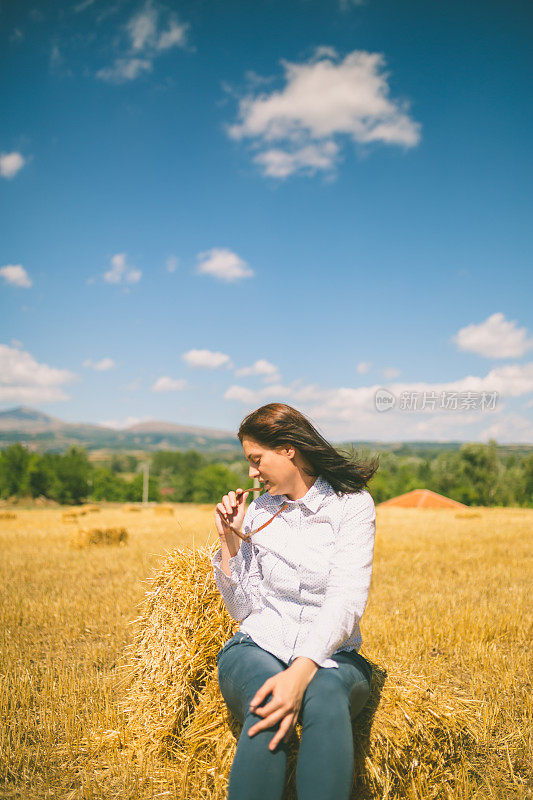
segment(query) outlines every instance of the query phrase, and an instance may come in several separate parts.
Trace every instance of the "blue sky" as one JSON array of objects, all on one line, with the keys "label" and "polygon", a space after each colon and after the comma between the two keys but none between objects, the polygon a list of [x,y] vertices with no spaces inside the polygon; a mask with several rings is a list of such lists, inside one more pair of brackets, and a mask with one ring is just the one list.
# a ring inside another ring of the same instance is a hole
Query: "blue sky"
[{"label": "blue sky", "polygon": [[[148,418],[234,430],[244,415],[265,402],[282,401],[302,409],[331,439],[533,441],[533,385],[531,295],[531,51],[529,39],[533,10],[527,2],[311,2],[154,2],[63,1],[0,4],[2,126],[0,132],[0,409],[26,404],[63,419],[121,426]],[[384,411],[375,400],[381,388],[393,398]]]}]

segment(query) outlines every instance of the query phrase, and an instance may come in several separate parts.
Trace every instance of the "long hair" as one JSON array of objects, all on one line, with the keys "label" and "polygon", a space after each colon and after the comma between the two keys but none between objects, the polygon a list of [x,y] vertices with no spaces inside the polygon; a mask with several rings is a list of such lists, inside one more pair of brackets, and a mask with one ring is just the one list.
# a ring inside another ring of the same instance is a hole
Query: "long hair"
[{"label": "long hair", "polygon": [[290,406],[282,403],[270,403],[259,408],[246,416],[240,425],[238,435],[241,445],[244,438],[249,438],[270,449],[290,445],[297,449],[311,466],[312,470],[304,469],[306,474],[320,476],[329,483],[338,495],[359,492],[364,488],[377,470],[379,465],[378,457],[365,462],[355,457],[354,453],[345,455],[335,449],[316,429],[302,413]]}]

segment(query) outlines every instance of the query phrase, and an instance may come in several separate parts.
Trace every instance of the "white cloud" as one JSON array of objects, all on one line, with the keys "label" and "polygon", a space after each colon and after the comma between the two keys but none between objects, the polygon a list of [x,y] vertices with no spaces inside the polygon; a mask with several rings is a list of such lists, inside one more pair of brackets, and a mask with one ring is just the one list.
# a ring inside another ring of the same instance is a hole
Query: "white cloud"
[{"label": "white cloud", "polygon": [[167,13],[150,2],[146,2],[143,8],[132,16],[125,25],[124,31],[128,44],[115,59],[112,65],[99,69],[95,76],[110,83],[121,83],[134,80],[144,73],[152,72],[154,60],[164,52],[174,47],[186,47],[189,25],[185,23],[180,23],[175,13]]},{"label": "white cloud", "polygon": [[5,178],[10,179],[14,177],[22,168],[26,164],[26,159],[18,152],[14,152],[8,153],[0,153],[0,175]]},{"label": "white cloud", "polygon": [[391,367],[383,369],[383,373],[384,377],[388,380],[392,380],[396,378],[401,374],[401,370]]},{"label": "white cloud", "polygon": [[39,362],[28,352],[0,343],[0,402],[18,402],[22,403],[56,401],[70,399],[61,388],[63,384],[78,380],[78,376],[66,369],[58,369]]},{"label": "white cloud", "polygon": [[285,178],[296,172],[303,174],[313,175],[319,170],[332,170],[336,165],[336,160],[339,150],[335,142],[327,141],[328,142],[307,145],[289,152],[278,148],[274,148],[263,151],[253,158],[263,169],[263,174],[270,177]]},{"label": "white cloud", "polygon": [[141,50],[153,43],[156,34],[158,13],[150,3],[146,3],[144,9],[133,16],[126,25],[126,29],[131,39],[131,45],[134,50]]},{"label": "white cloud", "polygon": [[105,357],[99,361],[95,362],[90,359],[86,359],[83,363],[83,366],[91,368],[96,371],[107,371],[114,368],[116,365],[114,360],[108,357]]},{"label": "white cloud", "polygon": [[180,24],[175,17],[170,22],[168,29],[161,32],[156,46],[158,50],[165,50],[175,46],[179,46],[183,47],[186,43],[186,37],[189,26],[186,24]]},{"label": "white cloud", "polygon": [[520,357],[533,347],[533,338],[528,338],[528,332],[526,328],[518,328],[516,322],[506,320],[503,313],[497,312],[490,316],[483,322],[479,324],[471,324],[459,330],[453,338],[460,350],[474,353],[489,358],[505,358]]},{"label": "white cloud", "polygon": [[98,424],[103,427],[106,427],[118,430],[124,429],[143,422],[151,420],[149,417],[140,418],[138,417],[130,416],[120,420],[114,419],[110,420],[102,421]]},{"label": "white cloud", "polygon": [[266,378],[275,378],[279,376],[279,372],[276,366],[264,359],[259,359],[250,366],[240,368],[235,371],[235,376],[243,376],[252,375],[263,376]]},{"label": "white cloud", "polygon": [[6,265],[0,268],[0,277],[1,275],[7,284],[23,288],[30,288],[32,285],[32,281],[25,269],[22,265],[18,264],[16,265]]},{"label": "white cloud", "polygon": [[85,10],[89,7],[94,4],[95,0],[84,0],[72,8],[75,13],[79,13]]},{"label": "white cloud", "polygon": [[298,173],[309,174],[333,169],[338,158],[340,148],[335,140],[343,137],[363,146],[376,142],[389,145],[416,146],[420,140],[420,125],[409,117],[407,102],[391,100],[384,58],[381,54],[355,50],[341,60],[333,48],[319,47],[309,61],[297,64],[283,61],[285,84],[281,90],[245,96],[239,103],[238,122],[228,126],[228,134],[235,140],[249,140],[258,152],[253,159],[262,166],[264,174],[282,178]]},{"label": "white cloud", "polygon": [[235,253],[228,249],[224,248],[214,248],[198,254],[199,262],[196,269],[197,274],[208,274],[221,280],[228,282],[232,282],[244,278],[252,277],[254,273],[247,263]]},{"label": "white cloud", "polygon": [[188,382],[184,379],[180,379],[176,380],[166,376],[160,378],[152,385],[152,391],[157,392],[177,391],[181,391],[186,388]]},{"label": "white cloud", "polygon": [[[456,381],[444,383],[394,383],[387,388],[395,395],[397,402],[392,410],[380,413],[375,406],[375,395],[380,386],[376,385],[355,388],[345,387],[327,389],[315,384],[306,385],[297,380],[288,385],[278,385],[262,387],[256,390],[237,385],[230,386],[224,395],[225,399],[242,403],[250,410],[267,402],[279,401],[297,405],[312,418],[328,425],[331,437],[386,440],[395,438],[408,439],[424,438],[434,440],[446,440],[456,438],[460,430],[465,438],[472,437],[472,431],[480,427],[489,414],[498,420],[504,418],[505,399],[533,393],[533,363],[523,365],[508,365],[492,370],[484,377],[467,376]],[[428,405],[422,411],[420,404],[424,391],[428,394],[447,392],[468,393],[498,393],[494,409],[474,410],[462,405],[460,396],[457,410],[439,410],[438,405],[433,409]],[[399,409],[402,392],[417,392],[419,396],[418,410],[412,411]]]},{"label": "white cloud", "polygon": [[356,368],[358,373],[363,374],[364,374],[368,373],[372,365],[371,362],[359,362]]},{"label": "white cloud", "polygon": [[221,352],[204,349],[193,349],[183,354],[182,358],[189,366],[197,368],[215,369],[222,367],[232,368],[233,365],[229,356]]},{"label": "white cloud", "polygon": [[176,256],[172,255],[166,258],[166,268],[169,273],[172,273],[176,271],[179,265],[179,260]]},{"label": "white cloud", "polygon": [[492,438],[499,442],[518,443],[533,443],[533,421],[517,414],[508,414],[510,415],[496,421],[481,432],[480,436],[480,440],[487,440]]},{"label": "white cloud", "polygon": [[113,83],[122,83],[130,80],[134,80],[144,72],[151,72],[153,68],[152,60],[131,57],[129,58],[117,58],[111,67],[100,68],[96,74],[97,77],[105,81]]},{"label": "white cloud", "polygon": [[124,282],[131,283],[135,283],[139,281],[142,275],[142,271],[128,265],[126,261],[126,253],[117,253],[111,259],[111,269],[103,274],[104,280],[109,283],[119,284]]}]

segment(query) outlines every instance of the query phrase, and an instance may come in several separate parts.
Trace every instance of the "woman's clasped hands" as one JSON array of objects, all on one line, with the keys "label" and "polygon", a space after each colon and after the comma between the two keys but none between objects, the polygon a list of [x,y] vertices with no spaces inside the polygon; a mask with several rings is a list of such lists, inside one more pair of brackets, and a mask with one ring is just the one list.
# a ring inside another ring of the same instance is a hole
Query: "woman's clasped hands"
[{"label": "woman's clasped hands", "polygon": [[[287,741],[297,722],[300,709],[309,679],[289,667],[267,679],[252,699],[249,709],[264,719],[249,728],[248,735],[252,736],[262,730],[270,728],[280,721],[280,725],[269,745],[269,749],[273,751],[281,740]],[[264,706],[258,707],[269,694],[273,694],[271,700]]]}]

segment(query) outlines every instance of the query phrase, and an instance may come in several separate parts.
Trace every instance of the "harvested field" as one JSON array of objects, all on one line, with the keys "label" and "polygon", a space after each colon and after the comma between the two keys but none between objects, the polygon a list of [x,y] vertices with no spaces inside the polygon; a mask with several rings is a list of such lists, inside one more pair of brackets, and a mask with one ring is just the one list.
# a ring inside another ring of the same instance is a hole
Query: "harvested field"
[{"label": "harvested field", "polygon": [[[175,515],[155,515],[149,510],[131,514],[119,506],[103,506],[98,521],[100,528],[128,528],[128,547],[68,548],[72,526],[62,523],[62,509],[17,510],[17,518],[0,523],[0,622],[2,633],[0,700],[0,777],[5,795],[17,798],[185,798],[222,799],[236,734],[208,669],[192,675],[191,664],[211,665],[218,646],[235,628],[206,584],[201,609],[209,611],[194,618],[194,598],[188,609],[192,626],[187,634],[185,608],[165,615],[159,653],[164,651],[172,630],[192,645],[190,666],[160,688],[162,709],[175,697],[189,699],[189,715],[182,716],[180,733],[164,757],[160,745],[169,729],[153,716],[153,705],[137,702],[125,682],[143,630],[146,634],[144,592],[168,576],[208,574],[200,550],[195,559],[197,573],[182,567],[193,556],[177,552],[175,548],[202,548],[216,542],[211,506],[174,505]],[[376,549],[371,594],[362,624],[364,655],[376,665],[372,704],[362,713],[356,731],[360,798],[443,798],[447,800],[531,798],[532,705],[531,692],[531,536],[533,511],[518,509],[471,509],[456,520],[456,511],[386,508],[378,510]],[[206,616],[214,625],[213,641],[205,643]],[[135,715],[146,721],[144,742]]]}]

